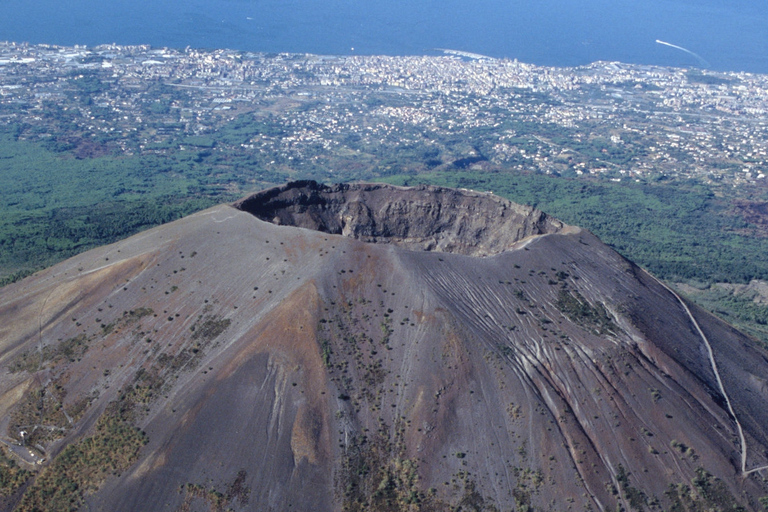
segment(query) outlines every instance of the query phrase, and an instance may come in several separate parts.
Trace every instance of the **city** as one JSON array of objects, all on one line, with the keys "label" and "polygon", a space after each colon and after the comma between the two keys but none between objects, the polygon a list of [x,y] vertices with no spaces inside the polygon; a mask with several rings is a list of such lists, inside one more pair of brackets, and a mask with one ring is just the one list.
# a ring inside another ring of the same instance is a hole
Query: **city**
[{"label": "city", "polygon": [[[565,176],[594,175],[616,181],[657,177],[692,179],[715,187],[724,186],[749,193],[750,187],[764,187],[768,158],[768,76],[740,73],[726,73],[602,62],[579,68],[549,68],[505,60],[450,54],[442,57],[328,56],[289,54],[257,54],[223,50],[178,50],[140,46],[65,47],[0,43],[0,124],[14,126],[20,139],[56,140],[82,158],[102,154],[160,154],[178,150],[200,151],[204,157],[224,153],[246,155],[264,183],[281,181],[274,175],[356,179],[449,164],[480,169],[496,166]],[[217,131],[245,119],[259,126],[242,127],[239,137],[220,137]]]}]

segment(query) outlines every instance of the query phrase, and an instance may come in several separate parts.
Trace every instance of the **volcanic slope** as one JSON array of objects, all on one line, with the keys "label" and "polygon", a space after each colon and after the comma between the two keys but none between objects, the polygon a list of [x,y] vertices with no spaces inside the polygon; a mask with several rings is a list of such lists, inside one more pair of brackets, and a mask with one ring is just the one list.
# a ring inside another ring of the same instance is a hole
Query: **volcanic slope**
[{"label": "volcanic slope", "polygon": [[[9,451],[35,473],[23,486],[3,486],[4,510],[236,510],[670,510],[762,510],[760,498],[767,495],[768,455],[768,354],[740,333],[677,296],[587,232],[489,194],[430,187],[404,188],[381,185],[323,185],[301,181],[254,195],[234,205],[219,206],[79,256],[0,290],[0,427]],[[13,446],[25,430],[27,447]]]}]

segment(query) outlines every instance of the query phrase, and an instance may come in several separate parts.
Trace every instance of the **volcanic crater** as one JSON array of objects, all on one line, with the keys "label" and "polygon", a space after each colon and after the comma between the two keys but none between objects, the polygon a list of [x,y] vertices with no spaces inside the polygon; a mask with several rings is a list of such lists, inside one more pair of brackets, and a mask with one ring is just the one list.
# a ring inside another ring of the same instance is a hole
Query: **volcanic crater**
[{"label": "volcanic crater", "polygon": [[560,232],[568,226],[536,209],[516,204],[492,194],[430,186],[402,187],[380,184],[346,184],[326,185],[311,181],[300,181],[257,193],[235,203],[235,207],[265,221],[278,225],[299,227],[352,238],[369,243],[389,243],[412,250],[432,251],[477,256],[491,256],[511,249],[515,243],[529,236]]},{"label": "volcanic crater", "polygon": [[[429,187],[299,182],[256,193],[232,205],[221,205],[78,256],[0,290],[0,427],[7,455],[35,474],[14,473],[21,484],[2,489],[0,510],[86,509],[119,511],[246,510],[283,511],[632,510],[759,510],[768,486],[768,352],[738,331],[693,305],[587,232],[487,193]],[[26,447],[19,446],[21,429],[29,433]]]}]

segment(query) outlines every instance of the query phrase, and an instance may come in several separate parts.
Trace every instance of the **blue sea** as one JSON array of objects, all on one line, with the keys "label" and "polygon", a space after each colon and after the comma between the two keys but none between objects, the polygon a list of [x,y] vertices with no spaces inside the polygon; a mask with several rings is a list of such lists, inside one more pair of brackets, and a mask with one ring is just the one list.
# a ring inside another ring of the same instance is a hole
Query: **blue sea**
[{"label": "blue sea", "polygon": [[[542,65],[575,66],[601,60],[686,67],[693,66],[722,71],[743,71],[768,73],[768,5],[765,0],[386,0],[374,3],[369,0],[13,0],[0,0],[0,40],[63,45],[117,43],[175,47],[224,48],[264,52],[294,52],[324,54],[364,54],[411,55],[436,54],[435,48],[455,49]],[[681,47],[688,51],[655,42],[659,40]]]}]

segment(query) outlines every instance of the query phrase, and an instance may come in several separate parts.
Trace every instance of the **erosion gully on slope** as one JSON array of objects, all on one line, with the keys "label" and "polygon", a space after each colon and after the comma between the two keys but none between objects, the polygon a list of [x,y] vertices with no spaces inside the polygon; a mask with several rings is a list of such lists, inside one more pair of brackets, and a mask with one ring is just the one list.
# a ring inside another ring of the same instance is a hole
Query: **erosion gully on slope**
[{"label": "erosion gully on slope", "polygon": [[710,342],[686,304],[680,296],[668,286],[654,276],[647,274],[651,277],[673,295],[682,306],[706,346],[710,363],[721,393],[725,400],[730,414],[735,422],[739,435],[740,442],[741,470],[742,476],[745,477],[753,473],[768,469],[768,465],[746,470],[747,460],[747,449],[746,440],[741,423],[740,423],[733,407],[729,396],[722,381]]}]

